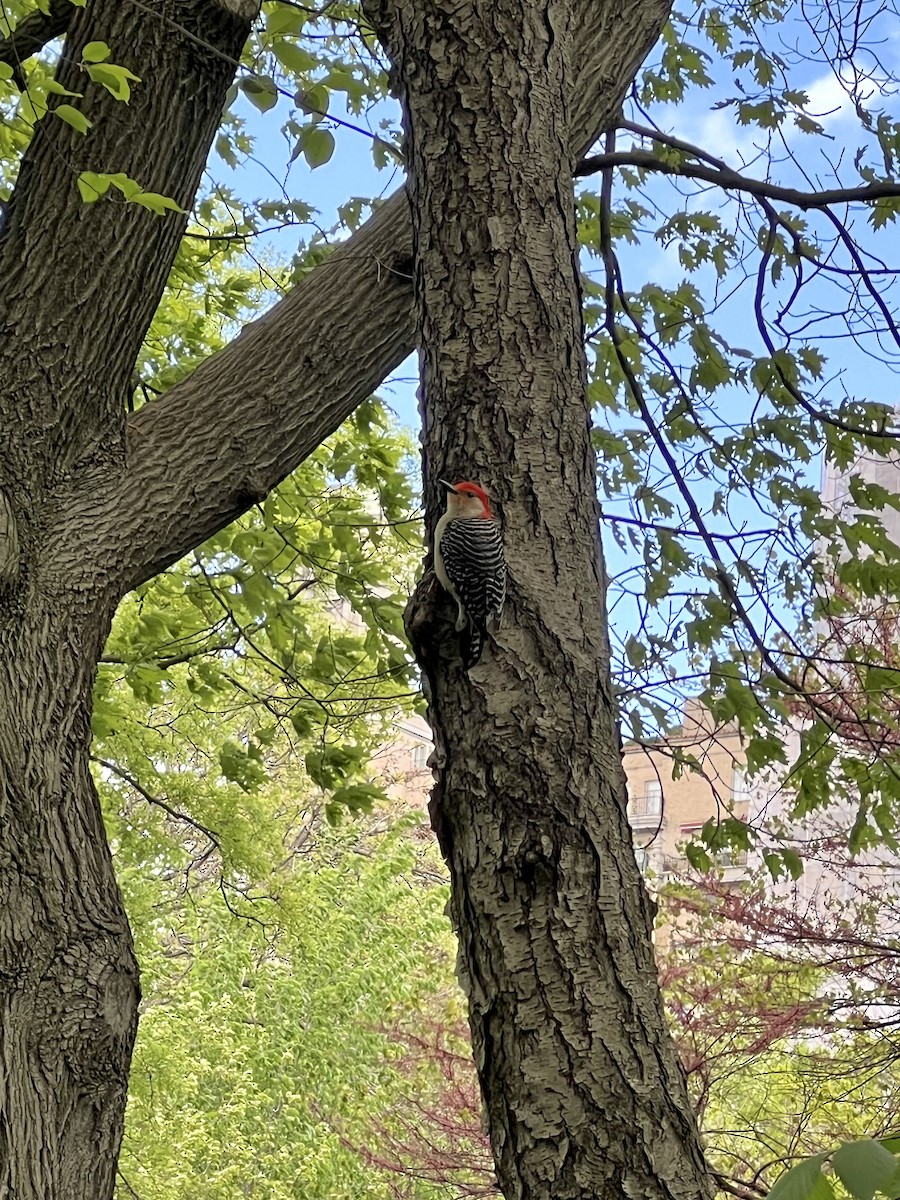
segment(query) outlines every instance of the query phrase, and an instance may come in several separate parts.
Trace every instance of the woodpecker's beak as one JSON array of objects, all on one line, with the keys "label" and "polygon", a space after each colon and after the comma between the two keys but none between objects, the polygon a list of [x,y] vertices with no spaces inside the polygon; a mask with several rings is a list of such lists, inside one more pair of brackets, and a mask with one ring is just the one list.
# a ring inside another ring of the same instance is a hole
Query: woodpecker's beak
[{"label": "woodpecker's beak", "polygon": [[449,492],[456,494],[456,489],[453,485],[442,479],[438,479],[438,483]]}]

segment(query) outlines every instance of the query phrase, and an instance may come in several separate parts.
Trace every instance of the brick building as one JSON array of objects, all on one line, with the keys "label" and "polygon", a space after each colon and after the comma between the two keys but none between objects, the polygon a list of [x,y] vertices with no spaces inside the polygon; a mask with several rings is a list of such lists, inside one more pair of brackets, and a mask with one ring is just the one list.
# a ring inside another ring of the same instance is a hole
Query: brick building
[{"label": "brick building", "polygon": [[[661,882],[687,867],[682,848],[710,818],[747,817],[751,800],[743,769],[745,761],[739,734],[734,727],[713,727],[711,716],[696,700],[686,700],[681,728],[658,742],[625,742],[623,760],[629,795],[628,811],[638,864],[651,881]],[[739,882],[747,875],[747,854],[723,855],[719,861],[726,882]],[[678,751],[691,756],[699,764],[673,778],[673,768]]]}]

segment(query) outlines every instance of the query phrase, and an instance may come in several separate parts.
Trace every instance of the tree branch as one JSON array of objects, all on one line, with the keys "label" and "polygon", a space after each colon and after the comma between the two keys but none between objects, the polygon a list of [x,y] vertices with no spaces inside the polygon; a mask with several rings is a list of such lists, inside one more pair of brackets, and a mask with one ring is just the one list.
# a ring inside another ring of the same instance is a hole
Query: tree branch
[{"label": "tree branch", "polygon": [[114,762],[91,755],[91,760],[119,778],[151,806],[159,808],[170,818],[192,827],[202,834],[217,850],[220,846],[219,835],[187,813],[171,806],[163,799],[150,793],[132,774]]},{"label": "tree branch", "polygon": [[[396,193],[358,232],[295,288],[293,292],[158,402],[147,405],[128,420],[127,461],[114,486],[98,486],[88,499],[78,495],[65,499],[68,540],[57,539],[67,569],[114,578],[121,593],[156,574],[265,496],[351,414],[416,347],[411,270],[412,241],[407,198],[404,191]],[[635,70],[654,42],[671,8],[668,0],[643,0],[642,40],[628,33],[613,7],[579,0],[572,51],[575,73],[569,142],[573,161],[615,120]]]},{"label": "tree branch", "polygon": [[704,181],[727,190],[736,190],[758,197],[787,203],[804,210],[815,209],[826,209],[833,205],[893,198],[900,198],[900,182],[885,181],[853,188],[829,189],[818,192],[805,192],[745,176],[727,166],[716,168],[698,163],[683,162],[677,163],[661,160],[649,151],[633,150],[591,156],[582,160],[575,166],[576,177],[584,177],[608,168],[630,166],[663,174]]},{"label": "tree branch", "polygon": [[17,84],[23,91],[24,81],[20,75],[19,69],[22,63],[38,52],[49,42],[63,35],[68,28],[77,9],[70,0],[51,0],[48,13],[37,11],[19,21],[15,29],[4,39],[0,40],[0,61],[12,67]]}]

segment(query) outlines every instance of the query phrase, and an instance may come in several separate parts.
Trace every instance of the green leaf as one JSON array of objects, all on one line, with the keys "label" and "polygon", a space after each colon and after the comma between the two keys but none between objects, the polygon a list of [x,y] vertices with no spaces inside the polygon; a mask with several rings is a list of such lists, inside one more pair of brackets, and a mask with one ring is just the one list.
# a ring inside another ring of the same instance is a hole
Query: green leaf
[{"label": "green leaf", "polygon": [[314,116],[323,116],[327,113],[329,105],[329,91],[324,85],[318,84],[308,88],[297,91],[294,97],[295,103],[305,112]]},{"label": "green leaf", "polygon": [[380,170],[403,161],[402,156],[395,145],[381,137],[375,137],[372,141],[372,150],[373,158],[376,168]]},{"label": "green leaf", "polygon": [[886,1192],[893,1182],[897,1173],[898,1161],[890,1151],[876,1141],[866,1139],[842,1144],[832,1157],[833,1169],[845,1186],[857,1200],[872,1200],[876,1191]]},{"label": "green leaf", "polygon": [[92,123],[84,114],[69,104],[64,103],[59,105],[53,110],[58,117],[74,129],[83,135],[87,133]]},{"label": "green leaf", "polygon": [[224,134],[220,134],[216,139],[215,146],[215,151],[229,167],[235,168],[238,163],[238,159],[235,153],[230,139]]},{"label": "green leaf", "polygon": [[97,699],[94,704],[91,716],[91,727],[94,736],[99,739],[107,738],[114,734],[120,722],[120,714],[115,705],[105,700]]},{"label": "green leaf", "polygon": [[48,94],[61,95],[77,98],[81,98],[83,93],[68,90],[54,79],[48,79],[45,84],[45,89]]},{"label": "green leaf", "polygon": [[332,795],[332,803],[341,805],[353,812],[371,812],[376,801],[380,803],[386,800],[384,789],[372,784],[352,784],[335,789]]},{"label": "green leaf", "polygon": [[820,123],[804,114],[796,114],[794,117],[794,124],[801,132],[809,134],[820,134],[824,132],[824,126]]},{"label": "green leaf", "polygon": [[316,64],[315,58],[306,50],[292,42],[282,40],[275,43],[273,49],[275,56],[287,71],[296,76],[302,76],[311,70]]},{"label": "green leaf", "polygon": [[109,175],[110,183],[119,190],[127,201],[132,199],[139,193],[143,191],[141,184],[123,172],[117,172]]},{"label": "green leaf", "polygon": [[709,855],[702,847],[695,843],[690,842],[685,845],[684,850],[685,856],[689,864],[697,870],[705,873],[711,870],[712,866],[712,861]]},{"label": "green leaf", "polygon": [[250,751],[232,741],[227,741],[221,747],[219,753],[219,763],[223,775],[228,781],[236,783],[244,792],[255,792],[267,777],[265,771]]},{"label": "green leaf", "polygon": [[77,184],[82,200],[86,203],[93,203],[107,192],[111,184],[111,177],[107,174],[85,171],[78,176]]},{"label": "green leaf", "polygon": [[310,128],[303,140],[303,153],[309,166],[313,169],[325,164],[331,159],[335,148],[335,140],[330,131],[317,128]]},{"label": "green leaf", "polygon": [[262,112],[270,111],[278,102],[278,89],[274,80],[268,76],[253,75],[241,79],[239,85],[241,89],[253,105]]},{"label": "green leaf", "polygon": [[101,63],[108,59],[111,53],[111,50],[108,44],[102,41],[91,41],[85,45],[82,51],[82,61],[89,63]]},{"label": "green leaf", "polygon": [[800,857],[794,850],[784,847],[781,851],[781,856],[793,881],[798,879],[804,874],[804,866],[803,861]]},{"label": "green leaf", "polygon": [[282,4],[277,6],[266,15],[266,33],[271,38],[287,35],[300,35],[303,31],[306,17],[300,10]]},{"label": "green leaf", "polygon": [[147,208],[160,215],[168,210],[182,213],[186,211],[178,205],[174,199],[157,193],[149,192],[141,192],[131,197],[131,202]]},{"label": "green leaf", "polygon": [[86,67],[91,80],[105,88],[117,99],[127,103],[131,95],[130,82],[141,82],[140,78],[124,67],[111,64],[103,63]]},{"label": "green leaf", "polygon": [[833,1190],[828,1180],[822,1175],[821,1166],[828,1155],[821,1154],[802,1161],[782,1175],[768,1194],[766,1200],[833,1200]]}]

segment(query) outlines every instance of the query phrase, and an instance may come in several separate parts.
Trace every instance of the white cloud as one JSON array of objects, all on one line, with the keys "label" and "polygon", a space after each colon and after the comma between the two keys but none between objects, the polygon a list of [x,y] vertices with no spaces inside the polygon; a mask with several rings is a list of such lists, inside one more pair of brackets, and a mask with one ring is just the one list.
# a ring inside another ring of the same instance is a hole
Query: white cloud
[{"label": "white cloud", "polygon": [[832,125],[855,117],[855,107],[847,91],[847,85],[832,71],[805,86],[804,90],[809,98],[806,111],[827,129]]}]

